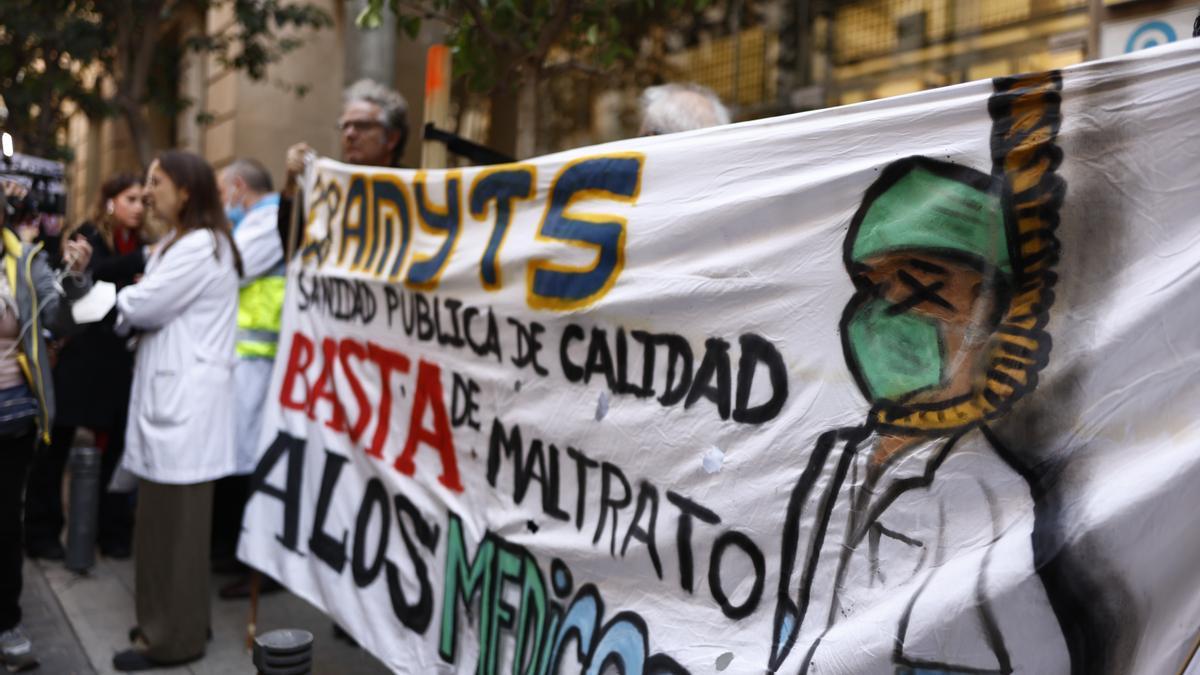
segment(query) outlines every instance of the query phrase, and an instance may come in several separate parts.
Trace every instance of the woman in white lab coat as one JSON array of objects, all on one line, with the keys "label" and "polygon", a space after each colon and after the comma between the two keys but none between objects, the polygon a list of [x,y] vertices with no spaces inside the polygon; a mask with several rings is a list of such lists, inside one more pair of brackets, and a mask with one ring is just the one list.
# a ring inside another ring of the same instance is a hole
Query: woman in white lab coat
[{"label": "woman in white lab coat", "polygon": [[140,332],[129,412],[124,467],[140,478],[134,541],[136,569],[137,624],[129,633],[134,646],[113,656],[116,670],[135,671],[189,662],[203,656],[209,625],[208,569],[213,481],[235,471],[232,376],[234,360],[238,282],[242,265],[224,213],[213,171],[203,159],[188,152],[168,151],[150,165],[145,190],[148,208],[169,226],[169,232],[147,259],[145,275],[137,284],[122,289],[116,298],[121,321]]}]

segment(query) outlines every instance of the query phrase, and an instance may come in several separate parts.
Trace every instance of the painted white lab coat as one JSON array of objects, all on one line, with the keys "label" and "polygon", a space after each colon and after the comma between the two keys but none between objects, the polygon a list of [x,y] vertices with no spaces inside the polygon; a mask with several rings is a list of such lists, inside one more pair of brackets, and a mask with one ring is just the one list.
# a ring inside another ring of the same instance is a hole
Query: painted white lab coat
[{"label": "painted white lab coat", "polygon": [[159,483],[192,484],[214,480],[235,472],[233,378],[238,281],[230,247],[226,240],[205,229],[184,234],[164,253],[161,243],[147,261],[145,274],[139,283],[124,288],[118,294],[117,305],[122,321],[142,331],[136,356],[123,466],[134,475]]},{"label": "painted white lab coat", "polygon": [[[262,456],[259,441],[265,409],[265,404],[274,360],[261,358],[238,358],[235,367],[235,390],[236,401],[235,420],[236,474],[251,474]],[[235,228],[234,237],[243,260],[245,273],[241,281],[242,287],[264,276],[282,273],[283,251],[277,227],[278,202],[271,200],[264,200],[252,208]]]},{"label": "painted white lab coat", "polygon": [[[1070,671],[1065,641],[1044,588],[1034,570],[1031,537],[1034,524],[1033,502],[1028,484],[998,453],[981,431],[973,429],[948,448],[946,440],[932,440],[889,463],[873,481],[867,477],[879,437],[872,434],[855,447],[837,442],[823,466],[809,505],[815,506],[817,499],[836,495],[819,550],[807,608],[794,649],[781,672],[850,673],[1065,673]],[[800,562],[811,564],[815,509],[805,508],[810,515],[801,526]],[[836,477],[839,463],[847,470],[843,480]]]}]

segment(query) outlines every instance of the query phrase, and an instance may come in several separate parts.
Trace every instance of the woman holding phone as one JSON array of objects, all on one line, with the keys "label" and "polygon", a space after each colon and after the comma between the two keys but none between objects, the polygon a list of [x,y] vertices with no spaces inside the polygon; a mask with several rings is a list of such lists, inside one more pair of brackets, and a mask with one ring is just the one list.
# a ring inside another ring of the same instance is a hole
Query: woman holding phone
[{"label": "woman holding phone", "polygon": [[[53,373],[57,414],[52,443],[36,455],[29,475],[25,505],[25,546],[28,557],[61,560],[65,554],[60,538],[64,523],[61,488],[65,465],[79,427],[91,429],[102,452],[101,487],[97,542],[104,556],[122,559],[130,557],[132,526],[132,494],[125,492],[111,492],[106,488],[122,456],[134,357],[127,347],[127,340],[112,331],[116,316],[115,309],[100,321],[84,325],[61,346]],[[62,240],[86,239],[93,251],[88,267],[95,281],[110,282],[118,288],[131,284],[144,269],[142,176],[121,171],[101,184],[98,202],[91,218],[65,230]]]}]

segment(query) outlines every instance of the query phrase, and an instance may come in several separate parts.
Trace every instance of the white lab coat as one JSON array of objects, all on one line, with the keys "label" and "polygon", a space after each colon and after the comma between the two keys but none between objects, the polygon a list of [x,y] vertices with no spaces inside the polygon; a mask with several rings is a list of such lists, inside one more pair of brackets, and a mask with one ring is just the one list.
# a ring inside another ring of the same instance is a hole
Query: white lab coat
[{"label": "white lab coat", "polygon": [[[251,474],[259,462],[261,452],[259,439],[273,364],[273,360],[258,358],[238,358],[235,367],[235,383],[236,401],[235,420],[236,474]],[[245,273],[241,281],[243,287],[263,276],[282,273],[283,251],[277,227],[278,203],[273,200],[263,200],[249,211],[235,229],[234,237],[243,261]]]},{"label": "white lab coat", "polygon": [[[1034,524],[1033,502],[1027,482],[1001,458],[982,431],[971,430],[951,446],[946,439],[931,440],[891,462],[872,479],[869,464],[880,437],[872,434],[857,444],[835,443],[804,505],[795,585],[808,565],[815,565],[806,610],[799,622],[799,638],[780,672],[845,673],[1065,673],[1070,671],[1065,640],[1046,593],[1034,569],[1031,536]],[[819,502],[833,496],[824,536],[817,542]],[[846,473],[838,479],[839,464]]]},{"label": "white lab coat", "polygon": [[241,281],[242,287],[269,273],[278,272],[283,262],[283,250],[277,226],[278,203],[272,195],[265,198],[251,208],[234,230],[234,237],[243,261],[244,275]]},{"label": "white lab coat", "polygon": [[143,280],[118,292],[117,305],[122,321],[142,331],[136,357],[123,466],[134,475],[159,483],[190,484],[211,481],[235,472],[233,379],[238,281],[230,247],[224,238],[200,229],[180,236],[164,254],[162,243],[148,259]]}]

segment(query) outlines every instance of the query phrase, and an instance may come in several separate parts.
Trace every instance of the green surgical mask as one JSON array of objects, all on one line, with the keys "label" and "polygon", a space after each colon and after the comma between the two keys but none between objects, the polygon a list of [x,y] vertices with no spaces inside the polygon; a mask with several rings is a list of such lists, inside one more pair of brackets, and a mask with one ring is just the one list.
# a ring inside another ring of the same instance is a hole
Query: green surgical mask
[{"label": "green surgical mask", "polygon": [[893,304],[874,297],[857,308],[847,322],[848,356],[851,368],[859,374],[860,381],[865,383],[868,395],[872,401],[886,400],[897,401],[914,392],[936,386],[943,380],[944,362],[938,322],[909,312],[891,314],[887,311]]}]

